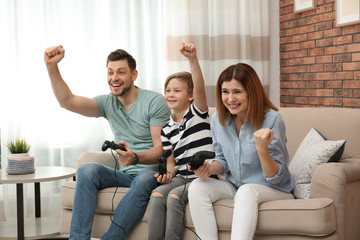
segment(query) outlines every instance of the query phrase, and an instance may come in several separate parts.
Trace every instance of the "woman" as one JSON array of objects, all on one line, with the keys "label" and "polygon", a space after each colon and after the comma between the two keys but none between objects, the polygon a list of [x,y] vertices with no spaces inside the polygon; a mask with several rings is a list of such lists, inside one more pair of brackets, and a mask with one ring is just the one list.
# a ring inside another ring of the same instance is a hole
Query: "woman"
[{"label": "woman", "polygon": [[[218,231],[212,203],[220,199],[234,199],[234,210],[231,235],[231,239],[253,239],[257,225],[258,205],[263,202],[273,200],[294,198],[291,192],[293,188],[293,183],[288,167],[289,157],[286,145],[285,125],[275,106],[270,102],[254,69],[246,64],[241,63],[227,67],[218,78],[216,89],[217,111],[212,117],[211,128],[213,140],[213,151],[217,154],[211,164],[206,162],[194,172],[199,178],[193,181],[189,188],[189,202],[192,219],[197,233],[202,240],[218,239]],[[222,174],[226,177],[225,181],[208,178],[213,174]]]}]

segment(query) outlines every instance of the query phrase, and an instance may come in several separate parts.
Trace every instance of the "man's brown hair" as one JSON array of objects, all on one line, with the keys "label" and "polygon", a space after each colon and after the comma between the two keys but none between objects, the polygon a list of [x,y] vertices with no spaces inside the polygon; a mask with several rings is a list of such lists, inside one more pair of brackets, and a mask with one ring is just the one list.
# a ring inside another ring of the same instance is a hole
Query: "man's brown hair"
[{"label": "man's brown hair", "polygon": [[130,67],[131,72],[135,70],[136,68],[136,61],[129,53],[124,50],[121,49],[117,49],[109,54],[107,58],[106,65],[107,67],[110,60],[111,61],[117,61],[126,59],[128,63],[129,69]]}]

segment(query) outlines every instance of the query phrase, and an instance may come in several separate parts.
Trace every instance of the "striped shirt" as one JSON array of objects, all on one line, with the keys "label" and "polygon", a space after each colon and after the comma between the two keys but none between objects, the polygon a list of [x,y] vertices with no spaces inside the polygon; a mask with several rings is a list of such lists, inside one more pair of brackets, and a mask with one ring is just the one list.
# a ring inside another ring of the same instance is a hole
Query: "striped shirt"
[{"label": "striped shirt", "polygon": [[193,172],[187,170],[187,163],[194,153],[205,150],[210,151],[212,150],[212,140],[210,128],[210,120],[208,112],[201,112],[193,102],[185,112],[181,123],[178,123],[173,120],[173,116],[171,116],[169,122],[162,127],[161,138],[164,150],[173,149],[174,153],[174,158],[176,162],[175,166],[177,174],[186,175],[192,178],[196,177]]}]

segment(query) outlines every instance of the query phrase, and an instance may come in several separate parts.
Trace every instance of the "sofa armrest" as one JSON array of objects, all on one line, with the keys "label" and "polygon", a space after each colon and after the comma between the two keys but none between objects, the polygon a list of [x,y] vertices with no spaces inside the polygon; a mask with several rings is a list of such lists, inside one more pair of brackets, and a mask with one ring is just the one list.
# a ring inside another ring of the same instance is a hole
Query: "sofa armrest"
[{"label": "sofa armrest", "polygon": [[360,158],[348,158],[336,163],[328,163],[318,166],[313,174],[311,185],[311,191],[310,198],[332,198],[336,212],[337,230],[340,236],[346,236],[346,239],[356,239],[356,236],[360,236],[360,229],[356,225],[357,219],[360,219],[360,213],[358,205],[360,201]]},{"label": "sofa armrest", "polygon": [[78,169],[82,164],[90,162],[96,162],[100,164],[114,168],[115,168],[115,160],[111,153],[109,152],[84,152],[77,160],[76,169]]},{"label": "sofa armrest", "polygon": [[311,182],[311,191],[310,198],[330,198],[336,201],[341,201],[345,200],[346,196],[346,187],[353,182],[360,182],[360,158],[349,158],[337,163],[329,163],[323,164],[317,167],[313,174]]}]

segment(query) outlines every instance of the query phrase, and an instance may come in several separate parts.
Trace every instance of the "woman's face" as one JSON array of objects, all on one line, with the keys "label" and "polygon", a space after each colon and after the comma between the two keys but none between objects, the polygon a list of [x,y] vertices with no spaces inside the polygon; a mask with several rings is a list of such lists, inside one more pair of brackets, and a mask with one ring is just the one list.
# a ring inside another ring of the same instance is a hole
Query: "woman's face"
[{"label": "woman's face", "polygon": [[248,97],[247,93],[242,84],[238,81],[234,79],[231,79],[233,80],[223,82],[221,88],[221,93],[222,101],[224,105],[229,111],[232,115],[241,116],[245,115],[246,114],[246,110],[248,106]]}]

